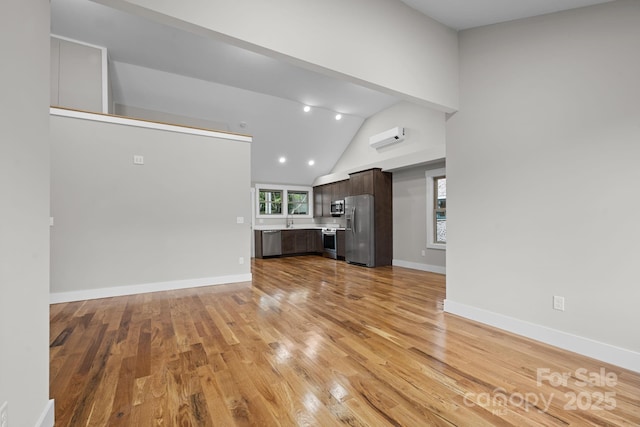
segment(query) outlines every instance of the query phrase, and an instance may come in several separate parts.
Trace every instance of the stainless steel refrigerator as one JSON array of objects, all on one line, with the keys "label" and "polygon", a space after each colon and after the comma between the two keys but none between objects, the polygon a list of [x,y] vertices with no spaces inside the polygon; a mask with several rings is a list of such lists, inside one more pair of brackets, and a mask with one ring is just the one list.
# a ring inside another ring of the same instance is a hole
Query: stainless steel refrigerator
[{"label": "stainless steel refrigerator", "polygon": [[345,242],[345,258],[347,262],[371,267],[375,267],[374,210],[374,195],[360,195],[358,196],[349,196],[345,198],[345,215],[346,219]]}]

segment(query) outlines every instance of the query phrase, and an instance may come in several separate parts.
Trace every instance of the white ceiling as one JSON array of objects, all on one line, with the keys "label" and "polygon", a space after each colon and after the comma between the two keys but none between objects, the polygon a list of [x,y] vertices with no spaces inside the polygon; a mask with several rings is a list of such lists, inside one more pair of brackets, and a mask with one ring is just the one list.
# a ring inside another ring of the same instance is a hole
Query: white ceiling
[{"label": "white ceiling", "polygon": [[[87,0],[51,0],[51,30],[53,34],[105,47],[108,51],[114,101],[119,104],[207,120],[221,124],[222,129],[252,135],[252,181],[259,182],[310,185],[316,177],[329,173],[366,118],[396,103],[399,99],[348,82],[335,79],[269,57],[122,12]],[[302,111],[303,105],[315,107],[308,114]],[[285,165],[278,162],[280,155],[287,158]],[[342,120],[335,121],[336,112],[342,113]],[[308,165],[309,160],[315,160],[313,167]]]},{"label": "white ceiling", "polygon": [[440,22],[456,30],[462,30],[480,26],[551,13],[595,4],[608,2],[613,0],[401,0],[406,4]]},{"label": "white ceiling", "polygon": [[[400,101],[392,96],[304,69],[270,57],[125,13],[87,0],[51,0],[51,33],[108,48],[114,102],[120,104],[211,121],[220,124],[221,129],[252,135],[252,182],[310,185],[316,177],[329,173],[365,119]],[[462,29],[609,1],[597,0],[401,0],[408,5],[455,29]],[[310,113],[302,113],[303,104],[314,107]],[[341,122],[333,119],[337,111],[343,114]],[[285,165],[278,162],[280,155],[287,158]],[[311,168],[307,163],[310,159],[316,162]]]}]

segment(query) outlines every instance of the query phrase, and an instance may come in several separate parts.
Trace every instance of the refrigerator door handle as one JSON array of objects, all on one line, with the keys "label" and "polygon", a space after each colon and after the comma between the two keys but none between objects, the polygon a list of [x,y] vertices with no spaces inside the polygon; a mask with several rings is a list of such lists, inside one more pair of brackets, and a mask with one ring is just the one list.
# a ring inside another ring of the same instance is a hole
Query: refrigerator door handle
[{"label": "refrigerator door handle", "polygon": [[355,205],[352,209],[352,229],[356,230],[357,229],[356,216],[356,208]]}]

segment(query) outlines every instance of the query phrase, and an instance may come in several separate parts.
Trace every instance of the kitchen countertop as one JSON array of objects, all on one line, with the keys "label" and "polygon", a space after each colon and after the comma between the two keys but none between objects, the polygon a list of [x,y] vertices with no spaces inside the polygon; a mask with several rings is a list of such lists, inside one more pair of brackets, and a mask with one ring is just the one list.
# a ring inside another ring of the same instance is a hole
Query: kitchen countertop
[{"label": "kitchen countertop", "polygon": [[254,230],[286,230],[309,229],[315,229],[320,230],[324,228],[333,228],[337,230],[345,230],[345,228],[341,227],[336,224],[327,224],[323,225],[315,224],[295,224],[291,227],[287,227],[283,224],[284,225],[271,225],[259,224],[254,226]]}]

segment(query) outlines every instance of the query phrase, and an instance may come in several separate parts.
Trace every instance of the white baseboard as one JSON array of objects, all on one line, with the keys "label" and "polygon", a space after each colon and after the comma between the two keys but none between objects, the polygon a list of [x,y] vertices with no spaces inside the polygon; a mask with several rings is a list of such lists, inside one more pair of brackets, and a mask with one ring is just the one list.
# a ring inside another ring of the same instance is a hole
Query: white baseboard
[{"label": "white baseboard", "polygon": [[36,423],[34,427],[54,427],[55,417],[55,409],[54,400],[52,399],[47,402],[42,413]]},{"label": "white baseboard", "polygon": [[252,280],[252,273],[247,274],[233,275],[194,279],[179,280],[163,282],[149,283],[134,285],[105,288],[91,289],[67,292],[56,292],[50,294],[50,304],[121,296],[153,292],[173,290],[198,287],[227,284],[243,282],[248,282]]},{"label": "white baseboard", "polygon": [[453,301],[445,298],[444,305],[444,311],[453,314],[511,332],[529,338],[608,363],[640,373],[640,353],[565,332],[500,314]]},{"label": "white baseboard", "polygon": [[419,263],[412,262],[394,259],[392,261],[392,265],[407,268],[436,273],[441,274],[446,274],[446,267]]}]

